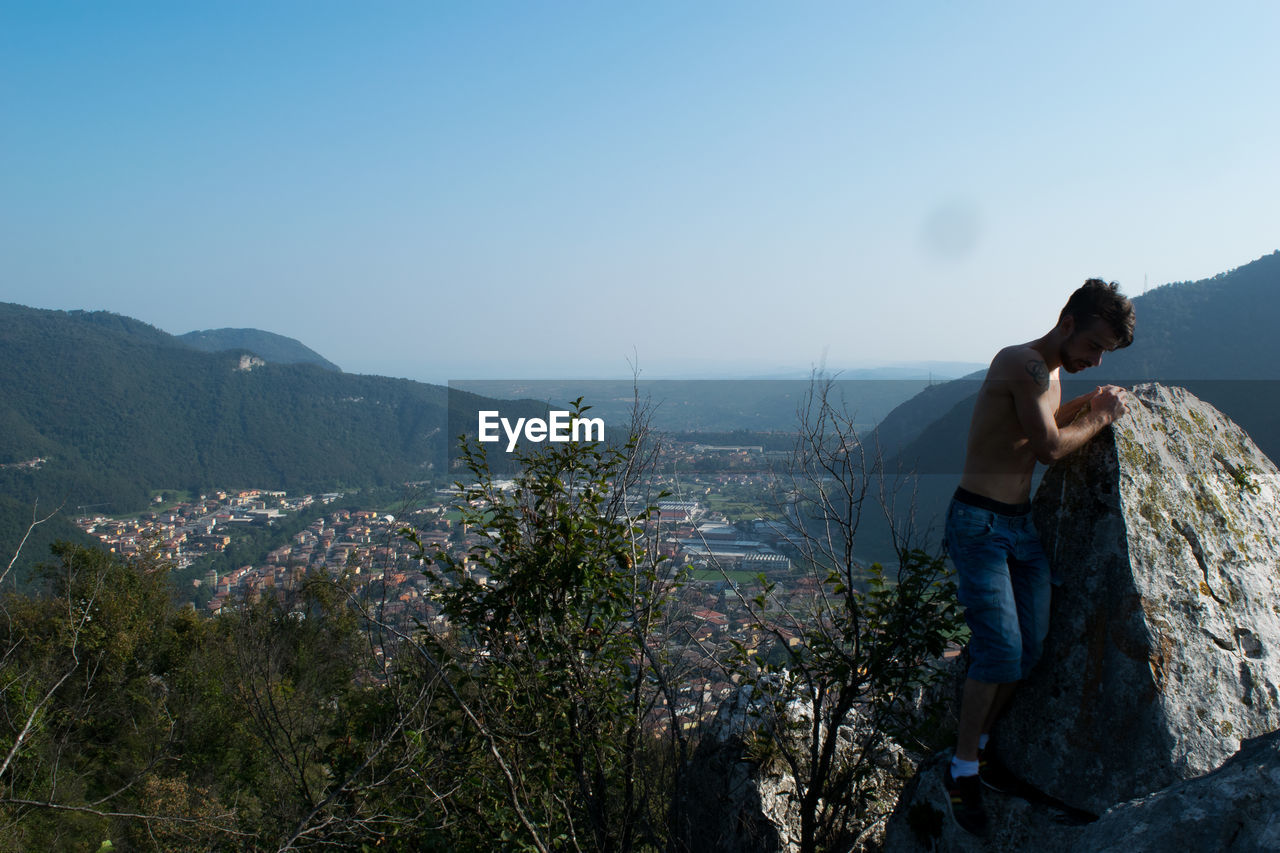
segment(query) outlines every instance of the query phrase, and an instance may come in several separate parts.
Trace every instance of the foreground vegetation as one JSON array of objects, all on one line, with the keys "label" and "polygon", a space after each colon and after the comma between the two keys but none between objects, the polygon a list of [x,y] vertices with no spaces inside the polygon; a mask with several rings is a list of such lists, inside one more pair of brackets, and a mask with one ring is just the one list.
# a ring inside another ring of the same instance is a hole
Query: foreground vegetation
[{"label": "foreground vegetation", "polygon": [[[644,473],[651,460],[642,423],[625,445],[557,444],[526,456],[514,490],[499,489],[478,446],[462,454],[474,483],[458,500],[460,517],[487,532],[466,560],[420,549],[437,618],[411,632],[381,621],[345,578],[314,574],[297,591],[248,602],[210,618],[174,604],[167,567],[147,556],[128,562],[80,544],[60,544],[40,570],[40,594],[12,591],[0,598],[0,849],[287,850],[326,846],[340,849],[677,851],[689,849],[681,781],[697,740],[675,715],[689,662],[672,652],[673,593],[684,581],[682,569],[653,558],[645,523],[658,496],[644,493]],[[744,652],[720,662],[735,679],[753,685],[781,756],[796,779],[806,851],[831,850],[882,817],[871,809],[866,768],[917,713],[902,701],[917,691],[954,626],[954,608],[939,561],[905,548],[896,573],[876,568],[871,587],[859,587],[850,554],[867,477],[840,421],[814,420],[799,458],[826,470],[808,477],[816,491],[790,490],[825,534],[803,539],[824,594],[813,613],[779,612],[764,589],[752,609],[762,632],[803,636],[803,644],[764,659]],[[813,738],[795,739],[795,727],[780,717],[796,698],[812,708]],[[853,751],[836,748],[837,733],[856,721],[861,732]]]}]

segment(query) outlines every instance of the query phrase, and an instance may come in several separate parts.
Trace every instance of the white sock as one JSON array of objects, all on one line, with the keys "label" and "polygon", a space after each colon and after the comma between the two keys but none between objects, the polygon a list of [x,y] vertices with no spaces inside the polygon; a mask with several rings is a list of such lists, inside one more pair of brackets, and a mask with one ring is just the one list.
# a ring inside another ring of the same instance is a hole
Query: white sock
[{"label": "white sock", "polygon": [[951,777],[957,779],[963,776],[970,776],[977,775],[979,771],[979,763],[977,760],[969,761],[965,761],[953,756],[951,763]]},{"label": "white sock", "polygon": [[984,733],[980,735],[978,747],[981,750],[985,750],[990,736]]}]

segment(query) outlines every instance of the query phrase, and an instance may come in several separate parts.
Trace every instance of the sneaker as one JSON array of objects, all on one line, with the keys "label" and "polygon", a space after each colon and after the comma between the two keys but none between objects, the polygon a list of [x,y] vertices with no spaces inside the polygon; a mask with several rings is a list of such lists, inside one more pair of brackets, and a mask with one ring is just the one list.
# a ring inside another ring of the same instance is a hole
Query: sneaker
[{"label": "sneaker", "polygon": [[987,818],[981,802],[981,783],[978,775],[963,776],[958,779],[952,777],[950,764],[948,760],[944,767],[944,783],[949,797],[952,816],[956,823],[964,830],[976,836],[985,836],[987,829]]},{"label": "sneaker", "polygon": [[1010,793],[1020,789],[1022,782],[989,750],[979,750],[979,777],[983,785],[992,790],[1001,793]]}]

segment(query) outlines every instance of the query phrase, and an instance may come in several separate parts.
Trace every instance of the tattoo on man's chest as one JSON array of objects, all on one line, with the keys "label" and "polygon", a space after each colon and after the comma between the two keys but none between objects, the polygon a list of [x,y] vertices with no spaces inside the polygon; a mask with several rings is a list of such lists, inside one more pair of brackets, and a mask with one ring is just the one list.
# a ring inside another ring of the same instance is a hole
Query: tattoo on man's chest
[{"label": "tattoo on man's chest", "polygon": [[1027,360],[1025,367],[1027,371],[1042,391],[1047,391],[1050,386],[1050,376],[1047,366],[1044,362],[1037,359]]}]

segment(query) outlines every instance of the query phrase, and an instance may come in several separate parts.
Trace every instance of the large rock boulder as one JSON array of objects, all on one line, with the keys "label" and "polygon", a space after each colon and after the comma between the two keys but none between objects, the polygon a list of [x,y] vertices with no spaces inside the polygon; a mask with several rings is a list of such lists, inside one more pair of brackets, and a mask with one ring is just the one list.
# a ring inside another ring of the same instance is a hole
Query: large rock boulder
[{"label": "large rock boulder", "polygon": [[[725,700],[703,732],[699,744],[683,773],[674,847],[692,853],[794,853],[802,848],[800,790],[789,764],[781,754],[779,743],[786,743],[795,755],[804,754],[806,732],[811,731],[812,707],[800,699],[786,703],[782,720],[777,719],[776,704],[751,686],[743,686]],[[855,826],[845,847],[855,851],[878,849],[886,819],[914,767],[900,746],[881,733],[868,739],[869,727],[856,715],[838,730],[840,754],[847,759],[857,758],[860,745],[873,744],[863,758],[869,760],[870,775],[861,784],[866,795],[850,819]]]},{"label": "large rock boulder", "polygon": [[1035,522],[1054,568],[1066,581],[1055,593],[1053,615],[1042,661],[1019,692],[995,734],[1007,765],[1037,788],[1078,808],[1099,813],[1116,804],[1215,769],[1238,750],[1242,739],[1280,729],[1280,473],[1243,431],[1215,409],[1179,388],[1145,385],[1134,389],[1129,414],[1046,474],[1035,497]]},{"label": "large rock boulder", "polygon": [[794,778],[771,759],[773,751],[768,748],[771,727],[749,686],[736,690],[720,706],[715,717],[707,727],[684,774],[681,793],[681,825],[677,827],[678,849],[716,853],[789,853],[800,848],[799,805]]},{"label": "large rock boulder", "polygon": [[1245,742],[1237,754],[1210,774],[1174,785],[1149,796],[1116,806],[1076,837],[1071,853],[1095,853],[1099,851],[1123,851],[1127,853],[1166,853],[1179,850],[1208,851],[1280,851],[1280,743],[1280,731]]},{"label": "large rock boulder", "polygon": [[1085,829],[1084,823],[1061,809],[1015,797],[985,792],[984,802],[989,828],[988,835],[980,839],[960,828],[950,814],[949,798],[942,779],[944,765],[950,761],[951,751],[947,750],[922,762],[916,774],[908,783],[886,826],[881,853],[981,853],[985,851],[1034,851],[1038,853],[1068,853]]},{"label": "large rock boulder", "polygon": [[991,832],[981,840],[960,829],[948,815],[947,796],[941,782],[942,763],[950,760],[947,752],[925,762],[903,793],[903,799],[888,825],[883,853],[979,853],[983,851],[1034,851],[1038,853],[1097,853],[1111,850],[1126,853],[1168,853],[1172,851],[1212,851],[1248,853],[1280,850],[1280,742],[1280,731],[1246,741],[1239,752],[1215,771],[1113,807],[1096,822],[1074,825],[1063,810],[1017,798],[987,794],[985,800]]}]

